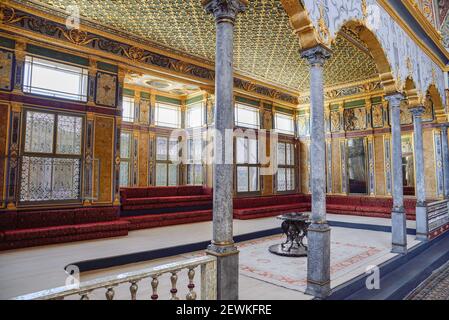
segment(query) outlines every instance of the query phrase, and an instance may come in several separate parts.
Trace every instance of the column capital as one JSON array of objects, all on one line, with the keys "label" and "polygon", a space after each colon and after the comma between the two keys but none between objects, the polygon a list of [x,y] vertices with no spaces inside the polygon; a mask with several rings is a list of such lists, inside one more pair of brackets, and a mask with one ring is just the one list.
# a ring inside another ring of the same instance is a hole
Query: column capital
[{"label": "column capital", "polygon": [[248,4],[248,0],[202,0],[202,4],[206,12],[213,14],[215,18],[217,23],[224,22],[229,22],[234,24],[237,14],[246,10]]},{"label": "column capital", "polygon": [[331,50],[322,45],[319,45],[314,47],[300,52],[302,58],[307,60],[311,66],[323,66],[326,60],[330,58],[332,53]]},{"label": "column capital", "polygon": [[415,117],[420,117],[424,114],[425,110],[425,108],[423,106],[419,105],[414,107],[409,108],[409,110],[413,115]]},{"label": "column capital", "polygon": [[404,95],[402,93],[396,92],[385,96],[385,101],[386,99],[389,103],[389,106],[392,107],[400,107],[400,105],[401,101],[405,99]]}]

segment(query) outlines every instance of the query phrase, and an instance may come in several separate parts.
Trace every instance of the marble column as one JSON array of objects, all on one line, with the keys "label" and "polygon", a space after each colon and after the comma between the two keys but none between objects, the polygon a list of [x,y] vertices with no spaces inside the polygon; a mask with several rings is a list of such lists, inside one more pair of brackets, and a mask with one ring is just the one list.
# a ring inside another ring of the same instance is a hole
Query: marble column
[{"label": "marble column", "polygon": [[324,103],[323,76],[323,67],[325,62],[331,55],[330,50],[320,45],[313,48],[301,52],[301,57],[307,60],[310,66],[310,90],[311,104],[310,108],[311,118],[311,144],[310,148],[311,176],[311,223],[308,230],[308,262],[307,285],[306,293],[314,296],[318,298],[325,298],[330,292],[330,229],[326,219],[326,183],[325,142]]},{"label": "marble column", "polygon": [[428,237],[428,224],[426,200],[424,161],[423,145],[422,122],[422,116],[425,110],[423,106],[418,106],[409,109],[413,115],[414,125],[414,149],[415,171],[415,179],[416,183],[415,192],[417,201],[416,204],[416,240],[427,241]]},{"label": "marble column", "polygon": [[225,161],[227,152],[233,152],[225,147],[226,131],[233,130],[233,115],[234,111],[233,102],[233,47],[234,25],[237,14],[246,10],[247,1],[239,0],[203,0],[202,4],[207,12],[212,14],[215,18],[216,30],[215,88],[216,107],[214,111],[215,127],[214,149],[215,157],[213,168],[213,239],[207,250],[208,253],[217,257],[217,300],[238,300],[238,251],[233,241],[233,165]]},{"label": "marble column", "polygon": [[444,124],[441,126],[442,142],[442,149],[443,165],[444,187],[444,197],[449,200],[449,153],[448,132],[448,124]]},{"label": "marble column", "polygon": [[400,109],[401,102],[404,98],[402,94],[397,93],[384,97],[389,103],[392,140],[392,162],[393,184],[393,206],[391,215],[392,219],[392,253],[407,254],[406,224],[406,216],[403,203],[404,202],[403,189],[402,155],[401,136]]}]

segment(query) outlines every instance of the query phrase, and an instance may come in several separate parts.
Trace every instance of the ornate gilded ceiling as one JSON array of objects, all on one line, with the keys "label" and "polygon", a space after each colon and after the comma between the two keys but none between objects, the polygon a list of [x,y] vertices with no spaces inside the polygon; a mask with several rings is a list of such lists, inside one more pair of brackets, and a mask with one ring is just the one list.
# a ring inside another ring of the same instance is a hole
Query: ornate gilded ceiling
[{"label": "ornate gilded ceiling", "polygon": [[[78,5],[81,16],[103,30],[113,30],[153,42],[166,48],[172,52],[191,56],[204,62],[213,63],[215,54],[215,28],[212,16],[205,13],[199,0],[64,0],[39,0],[36,4],[45,6],[50,13],[54,10],[65,10],[68,5]],[[287,16],[279,0],[250,0],[249,9],[238,17],[235,33],[235,69],[241,74],[294,91],[303,91],[308,89],[308,68],[304,61],[300,59],[298,42],[292,33]],[[355,34],[346,33],[337,37],[333,50],[334,54],[325,67],[325,83],[327,87],[371,79],[377,75],[375,63],[371,56],[363,50],[364,46]],[[17,0],[15,2],[29,5],[31,1]]]}]

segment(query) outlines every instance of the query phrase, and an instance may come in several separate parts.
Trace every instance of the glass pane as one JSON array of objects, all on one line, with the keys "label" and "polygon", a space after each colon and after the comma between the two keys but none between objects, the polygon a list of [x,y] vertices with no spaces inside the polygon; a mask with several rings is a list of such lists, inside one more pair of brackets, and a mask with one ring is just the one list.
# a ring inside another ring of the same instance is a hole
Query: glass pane
[{"label": "glass pane", "polygon": [[129,159],[131,156],[131,134],[129,133],[123,132],[121,133],[120,148],[120,157],[122,158]]},{"label": "glass pane", "polygon": [[170,140],[169,143],[169,160],[174,161],[178,161],[179,159],[178,141],[176,140]]},{"label": "glass pane", "polygon": [[25,148],[25,152],[42,153],[53,153],[53,143],[55,115],[54,114],[38,112],[28,111],[26,121]]},{"label": "glass pane", "polygon": [[156,166],[156,186],[167,186],[167,164],[159,163],[157,163]]},{"label": "glass pane", "polygon": [[24,80],[24,86],[23,88],[25,92],[73,100],[86,101],[87,99],[87,69],[37,58],[27,56],[25,61]]},{"label": "glass pane", "polygon": [[167,127],[178,128],[180,127],[180,108],[181,107],[177,106],[166,105],[158,103],[156,106],[156,120],[155,118],[156,125],[161,126]]},{"label": "glass pane", "polygon": [[24,156],[22,159],[21,178],[20,197],[20,201],[39,201],[52,200],[51,194],[52,158],[45,158]]},{"label": "glass pane", "polygon": [[52,200],[58,200],[77,199],[79,198],[80,176],[80,159],[53,159],[53,169]]},{"label": "glass pane", "polygon": [[135,103],[134,98],[128,97],[124,97],[123,100],[123,108],[122,117],[124,121],[130,122],[134,122],[135,107]]},{"label": "glass pane", "polygon": [[203,169],[202,165],[195,165],[195,175],[194,184],[197,185],[202,185],[203,183]]},{"label": "glass pane", "polygon": [[237,191],[240,192],[247,192],[248,190],[248,168],[246,167],[237,167]]},{"label": "glass pane", "polygon": [[187,184],[191,185],[194,184],[194,175],[195,171],[194,169],[194,165],[187,165]]},{"label": "glass pane", "polygon": [[294,134],[294,127],[293,116],[289,115],[277,113],[275,115],[275,122],[276,130],[283,133],[290,134]]},{"label": "glass pane", "polygon": [[68,116],[58,116],[57,131],[57,144],[56,149],[58,154],[68,154],[77,155],[81,154],[81,146],[82,124],[82,118],[78,117]]},{"label": "glass pane", "polygon": [[187,117],[187,122],[186,127],[192,128],[194,127],[198,127],[202,126],[204,121],[203,110],[203,105],[202,103],[194,105],[188,106],[187,110],[187,114],[186,119]]},{"label": "glass pane", "polygon": [[168,175],[168,185],[171,186],[175,186],[177,185],[178,169],[178,165],[174,164],[169,164],[168,169],[169,170]]},{"label": "glass pane", "polygon": [[244,127],[253,128],[258,128],[260,127],[259,118],[259,110],[256,108],[246,106],[242,105],[237,105],[235,110],[236,114],[235,118],[236,120],[236,125]]},{"label": "glass pane", "polygon": [[277,151],[278,151],[277,155],[277,159],[278,165],[285,165],[285,143],[278,143],[278,147]]},{"label": "glass pane", "polygon": [[250,167],[249,170],[250,179],[249,180],[249,191],[253,192],[254,191],[258,191],[259,189],[259,181],[258,168],[254,167]]},{"label": "glass pane", "polygon": [[248,154],[249,152],[248,158],[250,164],[257,164],[258,162],[258,155],[257,140],[253,139],[248,139]]},{"label": "glass pane", "polygon": [[286,144],[285,146],[286,148],[285,153],[286,151],[286,156],[285,154],[286,160],[286,165],[292,165],[292,145],[290,144]]},{"label": "glass pane", "polygon": [[167,149],[168,139],[163,137],[157,137],[156,140],[156,160],[167,160]]},{"label": "glass pane", "polygon": [[294,171],[294,169],[290,168],[291,169],[286,169],[286,180],[287,178],[286,185],[286,189],[289,190],[294,190],[295,188]]},{"label": "glass pane", "polygon": [[404,136],[401,138],[402,148],[402,160],[403,182],[403,189],[404,195],[415,195],[415,190],[414,183],[415,185],[414,168],[413,146],[412,137],[410,136]]},{"label": "glass pane", "polygon": [[200,139],[194,139],[193,142],[194,146],[194,150],[193,159],[196,163],[201,163],[202,157],[202,140]]},{"label": "glass pane", "polygon": [[239,137],[237,138],[236,139],[236,162],[239,164],[247,163],[247,156],[246,158],[247,150],[247,139]]},{"label": "glass pane", "polygon": [[122,161],[120,164],[120,185],[121,187],[125,187],[129,186],[129,163],[127,162]]},{"label": "glass pane", "polygon": [[348,139],[348,167],[349,189],[350,193],[366,194],[367,192],[366,162],[364,143],[363,137],[356,139]]},{"label": "glass pane", "polygon": [[285,169],[283,168],[278,168],[277,175],[277,190],[280,191],[286,191],[286,184]]}]

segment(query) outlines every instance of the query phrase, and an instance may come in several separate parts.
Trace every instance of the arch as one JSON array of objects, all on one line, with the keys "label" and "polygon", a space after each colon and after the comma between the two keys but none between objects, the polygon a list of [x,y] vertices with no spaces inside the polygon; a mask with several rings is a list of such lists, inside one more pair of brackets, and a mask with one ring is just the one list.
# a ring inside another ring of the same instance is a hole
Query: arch
[{"label": "arch", "polygon": [[301,49],[304,50],[312,48],[316,46],[321,43],[319,37],[315,28],[313,25],[311,20],[301,1],[295,0],[281,0],[281,4],[289,17],[290,24],[295,34],[297,35]]},{"label": "arch", "polygon": [[425,97],[420,97],[420,96],[416,87],[416,85],[412,77],[410,76],[406,78],[404,86],[404,93],[408,101],[408,104],[409,108],[415,107],[423,104],[423,98]]},{"label": "arch", "polygon": [[377,69],[379,73],[380,80],[383,86],[386,95],[398,92],[400,91],[397,81],[394,79],[391,66],[387,58],[387,56],[382,46],[375,33],[370,30],[364,23],[358,20],[351,20],[346,22],[340,27],[339,32],[345,27],[350,29],[356,31],[359,37],[365,44],[369,50],[372,57],[375,62]]},{"label": "arch", "polygon": [[447,122],[448,118],[445,112],[445,110],[442,97],[436,85],[435,84],[431,84],[427,90],[426,93],[429,95],[433,105],[434,109],[435,117],[438,123],[439,122]]}]

